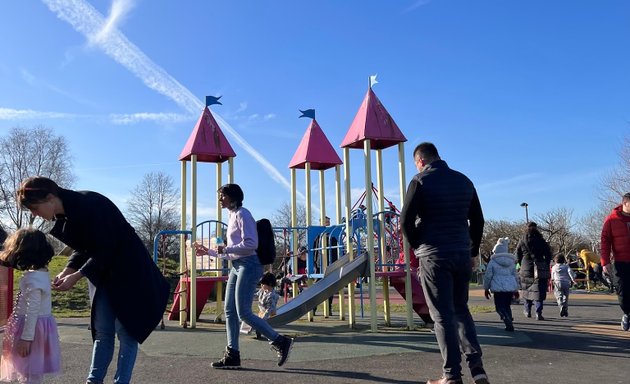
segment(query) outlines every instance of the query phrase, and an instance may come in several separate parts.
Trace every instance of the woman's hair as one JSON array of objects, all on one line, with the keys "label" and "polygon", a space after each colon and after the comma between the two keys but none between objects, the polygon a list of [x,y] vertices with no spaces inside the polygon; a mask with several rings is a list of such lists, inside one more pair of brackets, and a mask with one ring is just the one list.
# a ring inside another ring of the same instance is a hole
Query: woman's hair
[{"label": "woman's hair", "polygon": [[35,270],[46,267],[54,254],[54,250],[48,241],[44,233],[36,229],[30,228],[18,230],[8,237],[4,244],[4,248],[0,253],[0,260],[6,265],[19,270]]},{"label": "woman's hair", "polygon": [[557,254],[554,259],[555,263],[561,264],[565,264],[566,263],[566,259],[564,255],[560,254]]},{"label": "woman's hair", "polygon": [[218,189],[218,192],[228,197],[232,203],[234,203],[235,207],[241,207],[244,198],[244,194],[242,190],[238,184],[225,184]]},{"label": "woman's hair", "polygon": [[39,176],[30,177],[22,181],[21,185],[16,192],[16,201],[20,207],[29,209],[32,205],[42,203],[46,201],[49,194],[56,196],[58,196],[59,186],[52,180],[48,178]]},{"label": "woman's hair", "polygon": [[267,285],[271,287],[275,287],[276,285],[276,280],[275,275],[269,272],[266,272],[262,277],[260,281],[261,284]]}]

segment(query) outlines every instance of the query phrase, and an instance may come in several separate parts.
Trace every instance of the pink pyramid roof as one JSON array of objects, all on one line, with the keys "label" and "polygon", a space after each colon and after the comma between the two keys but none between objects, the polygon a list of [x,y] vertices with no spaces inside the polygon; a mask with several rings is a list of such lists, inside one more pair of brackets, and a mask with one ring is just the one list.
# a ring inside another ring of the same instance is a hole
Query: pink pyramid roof
[{"label": "pink pyramid roof", "polygon": [[342,162],[335,150],[323,132],[316,120],[313,119],[306,131],[292,159],[289,164],[289,168],[304,169],[307,162],[311,163],[311,169],[320,170],[325,170],[341,164]]},{"label": "pink pyramid roof", "polygon": [[221,163],[236,155],[233,149],[227,140],[213,116],[208,107],[206,106],[181,153],[179,160],[190,160],[192,155],[197,155],[197,161],[204,162]]},{"label": "pink pyramid roof", "polygon": [[367,139],[371,139],[371,149],[384,149],[402,142],[406,142],[407,140],[398,127],[388,112],[370,87],[345,137],[342,142],[341,147],[358,148],[363,148],[363,142]]}]

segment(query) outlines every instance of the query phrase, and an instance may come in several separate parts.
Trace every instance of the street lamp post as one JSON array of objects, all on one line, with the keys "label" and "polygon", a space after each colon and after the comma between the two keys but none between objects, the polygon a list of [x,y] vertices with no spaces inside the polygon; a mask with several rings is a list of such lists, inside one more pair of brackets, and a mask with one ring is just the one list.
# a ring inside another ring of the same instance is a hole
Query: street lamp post
[{"label": "street lamp post", "polygon": [[528,215],[528,203],[524,202],[520,204],[520,206],[525,208],[526,222],[527,223],[529,222]]}]

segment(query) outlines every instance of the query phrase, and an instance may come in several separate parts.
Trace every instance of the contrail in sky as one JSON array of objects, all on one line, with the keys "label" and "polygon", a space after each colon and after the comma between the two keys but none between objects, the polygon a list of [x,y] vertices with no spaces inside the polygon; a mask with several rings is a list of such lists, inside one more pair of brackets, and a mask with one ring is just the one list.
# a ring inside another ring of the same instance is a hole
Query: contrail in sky
[{"label": "contrail in sky", "polygon": [[[126,68],[142,81],[146,86],[171,99],[177,104],[193,115],[198,115],[205,105],[185,87],[149,58],[136,46],[125,37],[116,27],[117,18],[121,17],[124,11],[112,12],[112,16],[108,20],[91,5],[83,0],[42,0],[59,18],[67,22],[77,31],[81,33],[87,38],[90,45],[99,47],[109,56]],[[213,112],[214,116],[221,125],[237,142],[248,153],[263,167],[273,180],[280,184],[290,191],[291,187],[289,181],[261,154],[255,149],[221,117]],[[119,10],[118,6],[125,6],[117,0],[113,5]],[[304,199],[304,195],[298,192],[299,197]]]}]

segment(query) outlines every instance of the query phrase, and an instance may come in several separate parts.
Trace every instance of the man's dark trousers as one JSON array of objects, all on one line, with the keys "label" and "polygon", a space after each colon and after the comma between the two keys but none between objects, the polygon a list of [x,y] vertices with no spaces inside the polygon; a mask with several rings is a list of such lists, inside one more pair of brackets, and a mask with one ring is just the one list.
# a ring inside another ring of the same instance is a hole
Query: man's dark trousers
[{"label": "man's dark trousers", "polygon": [[461,370],[461,357],[460,346],[466,357],[467,363],[472,375],[485,373],[481,359],[482,353],[477,337],[475,325],[468,308],[469,287],[472,264],[470,251],[458,251],[447,254],[435,255],[420,258],[420,277],[431,316],[435,323],[435,333],[444,362],[443,370],[444,376],[448,379],[460,379],[462,375]]},{"label": "man's dark trousers", "polygon": [[619,304],[624,314],[630,314],[630,263],[626,262],[615,262],[614,265],[614,275],[613,273],[614,284],[617,290]]}]

